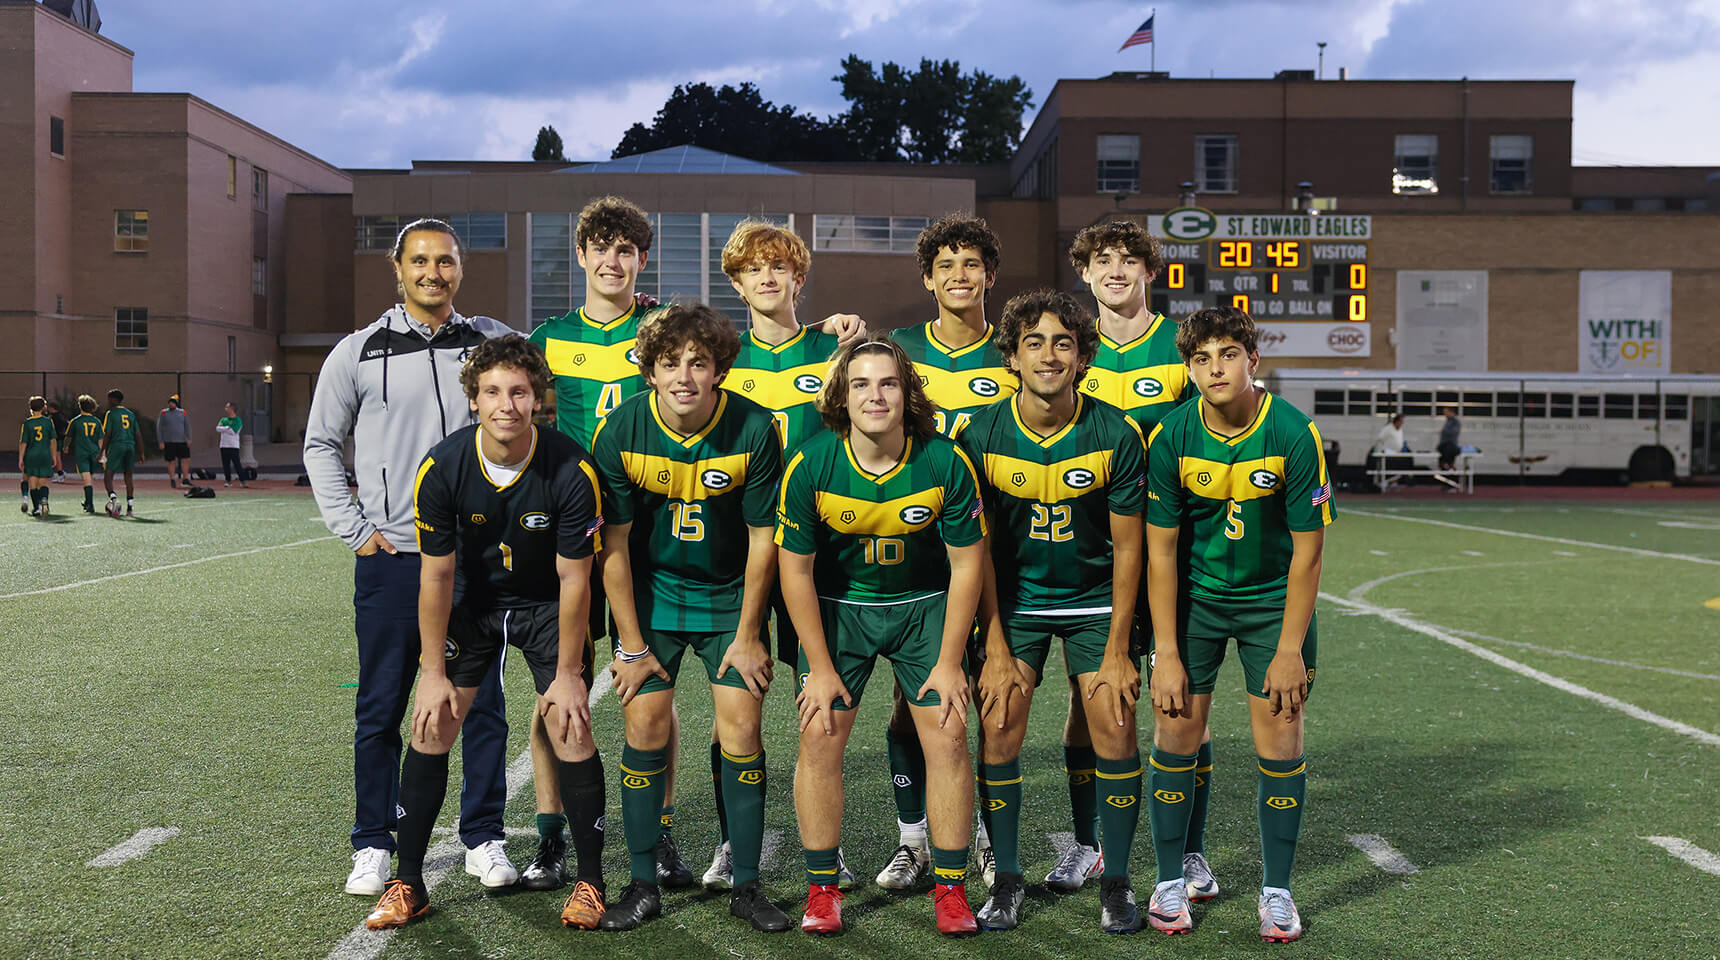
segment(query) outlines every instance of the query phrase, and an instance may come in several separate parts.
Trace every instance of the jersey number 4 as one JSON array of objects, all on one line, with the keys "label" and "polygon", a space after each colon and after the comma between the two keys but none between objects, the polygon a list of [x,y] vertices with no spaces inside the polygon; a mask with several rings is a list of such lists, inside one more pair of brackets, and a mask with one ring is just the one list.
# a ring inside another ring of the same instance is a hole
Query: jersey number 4
[{"label": "jersey number 4", "polygon": [[598,419],[604,418],[618,406],[622,399],[621,383],[612,383],[603,385],[596,406],[595,414]]}]

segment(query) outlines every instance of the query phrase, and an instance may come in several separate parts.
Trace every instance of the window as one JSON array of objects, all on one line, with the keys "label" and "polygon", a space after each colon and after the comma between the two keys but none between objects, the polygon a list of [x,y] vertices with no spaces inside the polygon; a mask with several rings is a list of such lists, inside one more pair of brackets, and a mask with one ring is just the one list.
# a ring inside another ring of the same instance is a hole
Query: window
[{"label": "window", "polygon": [[254,210],[268,211],[268,171],[253,167],[252,172],[252,201]]},{"label": "window", "polygon": [[1392,193],[1403,195],[1432,195],[1438,193],[1437,178],[1437,166],[1438,140],[1437,135],[1408,134],[1395,136]]},{"label": "window", "polygon": [[227,183],[226,192],[229,199],[236,198],[237,180],[237,158],[233,155],[229,154],[226,158],[227,166]]},{"label": "window", "polygon": [[813,251],[893,253],[913,253],[919,233],[930,223],[926,217],[825,215],[815,215],[813,230]]},{"label": "window", "polygon": [[1490,180],[1490,192],[1498,194],[1529,194],[1532,187],[1530,172],[1532,156],[1532,137],[1524,135],[1494,135],[1490,139],[1491,175]]},{"label": "window", "polygon": [[252,271],[252,284],[254,296],[267,296],[267,263],[266,258],[253,258]]},{"label": "window", "polygon": [[1343,390],[1329,389],[1325,390],[1317,389],[1314,394],[1314,414],[1319,415],[1342,415],[1344,411],[1345,394]]},{"label": "window", "polygon": [[1235,193],[1237,189],[1237,135],[1224,134],[1220,135],[1198,135],[1196,139],[1195,160],[1195,178],[1197,190],[1202,193]]},{"label": "window", "polygon": [[1575,401],[1573,393],[1553,392],[1549,394],[1549,401],[1548,416],[1555,419],[1572,419]]},{"label": "window", "polygon": [[1608,393],[1604,395],[1603,419],[1634,419],[1635,399],[1633,395]]},{"label": "window", "polygon": [[1688,406],[1689,396],[1680,394],[1669,394],[1664,397],[1665,411],[1665,420],[1688,420]]},{"label": "window", "polygon": [[117,308],[115,314],[115,350],[138,351],[146,350],[148,346],[148,316],[146,308],[133,307],[129,308]]},{"label": "window", "polygon": [[1096,142],[1097,170],[1097,193],[1138,192],[1140,167],[1140,137],[1136,135],[1098,135]]},{"label": "window", "polygon": [[236,336],[227,336],[227,373],[230,377],[236,374],[237,363]]},{"label": "window", "polygon": [[[506,213],[468,213],[430,216],[450,223],[466,250],[506,250]],[[362,216],[355,218],[356,238],[356,250],[360,252],[390,251],[401,228],[422,217],[416,215],[395,216]]]},{"label": "window", "polygon": [[65,154],[65,126],[63,118],[56,116],[50,116],[50,155],[63,158]]},{"label": "window", "polygon": [[149,215],[147,210],[115,210],[115,252],[148,252],[148,241]]}]

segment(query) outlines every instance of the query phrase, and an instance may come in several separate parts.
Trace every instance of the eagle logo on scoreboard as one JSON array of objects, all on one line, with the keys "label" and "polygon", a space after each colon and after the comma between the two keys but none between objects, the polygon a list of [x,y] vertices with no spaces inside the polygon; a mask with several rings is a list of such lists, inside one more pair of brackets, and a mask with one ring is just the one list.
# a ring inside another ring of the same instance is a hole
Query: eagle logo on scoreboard
[{"label": "eagle logo on scoreboard", "polygon": [[1216,231],[1218,224],[1217,218],[1208,210],[1195,206],[1185,206],[1170,210],[1162,217],[1162,225],[1166,235],[1175,239],[1189,241],[1205,239]]}]

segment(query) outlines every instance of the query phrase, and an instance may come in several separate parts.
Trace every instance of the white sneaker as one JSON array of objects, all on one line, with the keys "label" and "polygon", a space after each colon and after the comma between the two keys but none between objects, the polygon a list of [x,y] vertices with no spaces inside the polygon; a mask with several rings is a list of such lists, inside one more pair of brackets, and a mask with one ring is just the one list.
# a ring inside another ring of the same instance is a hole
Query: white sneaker
[{"label": "white sneaker", "polygon": [[1188,853],[1183,857],[1183,874],[1189,899],[1194,902],[1203,902],[1215,898],[1219,892],[1219,886],[1209,864],[1201,853]]},{"label": "white sneaker", "polygon": [[352,853],[353,867],[346,880],[344,889],[347,894],[371,897],[380,896],[386,886],[390,874],[391,852],[385,848],[367,847]]},{"label": "white sneaker", "polygon": [[905,842],[898,846],[885,867],[876,877],[876,885],[888,889],[909,889],[919,882],[929,868],[930,860],[929,841],[923,837],[917,839],[917,845]]},{"label": "white sneaker", "polygon": [[839,845],[838,850],[838,861],[837,886],[839,890],[851,890],[858,886],[858,878],[846,863],[844,852]]},{"label": "white sneaker", "polygon": [[709,867],[702,877],[704,889],[711,891],[732,889],[733,883],[733,869],[730,842],[723,841],[716,847]]},{"label": "white sneaker", "polygon": [[1302,934],[1302,923],[1289,891],[1281,888],[1264,889],[1258,900],[1258,913],[1260,920],[1260,936],[1264,942],[1286,943],[1296,941]]},{"label": "white sneaker", "polygon": [[992,844],[982,818],[976,818],[975,844],[983,878],[988,888],[994,885],[996,872],[996,859]]},{"label": "white sneaker", "polygon": [[1048,886],[1060,892],[1072,892],[1080,889],[1088,879],[1101,873],[1104,865],[1103,856],[1099,850],[1077,842],[1066,849],[1053,869],[1047,874],[1045,881]]},{"label": "white sneaker", "polygon": [[514,885],[519,879],[519,873],[506,855],[503,840],[490,840],[467,850],[465,858],[465,869],[467,873],[478,877],[482,885],[488,888],[500,888]]}]

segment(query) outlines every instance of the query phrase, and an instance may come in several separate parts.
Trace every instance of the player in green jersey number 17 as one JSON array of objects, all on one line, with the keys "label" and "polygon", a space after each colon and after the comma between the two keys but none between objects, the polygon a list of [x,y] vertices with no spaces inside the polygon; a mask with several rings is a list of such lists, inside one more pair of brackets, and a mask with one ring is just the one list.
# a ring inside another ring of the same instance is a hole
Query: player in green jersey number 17
[{"label": "player in green jersey number 17", "polygon": [[1233,636],[1246,681],[1254,745],[1258,756],[1257,803],[1264,871],[1259,907],[1261,938],[1283,943],[1301,936],[1301,924],[1288,887],[1306,796],[1303,727],[1304,705],[1314,679],[1317,643],[1314,609],[1322,563],[1324,528],[1334,516],[1319,430],[1303,414],[1255,384],[1258,333],[1250,316],[1231,307],[1198,311],[1182,323],[1177,343],[1202,398],[1169,414],[1149,436],[1147,537],[1149,597],[1154,646],[1150,687],[1156,715],[1148,799],[1159,876],[1147,913],[1153,927],[1169,934],[1192,930],[1183,864],[1200,743],[1208,721],[1216,675]]}]

